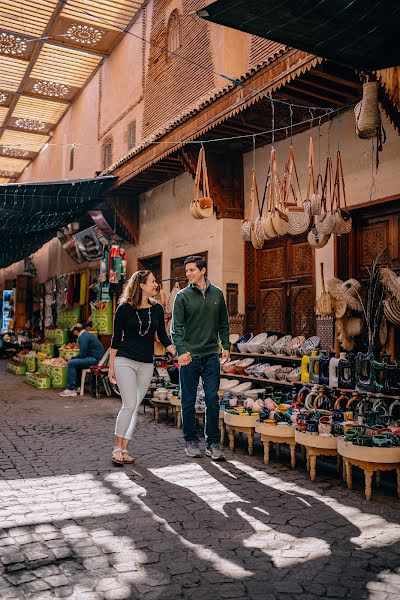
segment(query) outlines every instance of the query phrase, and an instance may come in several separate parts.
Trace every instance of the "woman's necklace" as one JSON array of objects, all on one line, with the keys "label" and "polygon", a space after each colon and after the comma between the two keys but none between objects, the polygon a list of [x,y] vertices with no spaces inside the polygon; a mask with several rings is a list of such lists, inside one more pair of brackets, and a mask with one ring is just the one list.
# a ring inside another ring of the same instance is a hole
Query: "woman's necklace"
[{"label": "woman's necklace", "polygon": [[151,325],[151,307],[149,307],[148,312],[149,315],[148,326],[145,332],[142,333],[142,323],[138,310],[136,310],[137,318],[138,316],[139,326],[139,334],[142,338],[143,337],[149,332]]}]

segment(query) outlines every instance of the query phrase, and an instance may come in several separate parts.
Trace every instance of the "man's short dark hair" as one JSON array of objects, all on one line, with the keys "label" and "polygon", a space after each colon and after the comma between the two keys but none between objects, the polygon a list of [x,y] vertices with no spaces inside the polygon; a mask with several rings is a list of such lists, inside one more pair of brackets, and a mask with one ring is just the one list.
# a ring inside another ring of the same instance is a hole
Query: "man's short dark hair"
[{"label": "man's short dark hair", "polygon": [[75,324],[72,328],[73,333],[75,331],[79,331],[79,332],[83,330],[83,325],[79,323]]},{"label": "man's short dark hair", "polygon": [[185,266],[190,263],[195,263],[199,270],[202,270],[203,268],[207,268],[207,263],[204,257],[198,256],[194,255],[196,256],[190,256],[186,258],[184,262],[184,266]]}]

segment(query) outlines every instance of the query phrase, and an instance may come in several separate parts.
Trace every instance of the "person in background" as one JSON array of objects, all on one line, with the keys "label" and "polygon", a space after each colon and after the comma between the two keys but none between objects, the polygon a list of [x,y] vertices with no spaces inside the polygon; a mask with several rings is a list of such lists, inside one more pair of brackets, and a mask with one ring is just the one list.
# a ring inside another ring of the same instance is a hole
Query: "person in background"
[{"label": "person in background", "polygon": [[190,256],[184,261],[186,275],[190,284],[178,293],[174,301],[171,334],[177,349],[178,357],[181,398],[183,433],[186,444],[185,449],[187,455],[191,457],[202,457],[196,429],[195,410],[196,397],[200,376],[202,379],[206,405],[205,421],[206,455],[215,460],[225,460],[224,455],[219,445],[219,403],[218,394],[220,382],[219,340],[223,345],[222,360],[229,361],[229,321],[225,300],[221,289],[213,285],[206,277],[206,261],[200,256]]},{"label": "person in background", "polygon": [[73,336],[77,337],[77,341],[79,345],[79,354],[68,361],[67,368],[67,388],[58,395],[62,396],[76,396],[80,380],[80,375],[81,371],[97,364],[103,356],[105,351],[103,346],[96,336],[86,331],[81,323],[77,323],[72,329]]},{"label": "person in background", "polygon": [[109,363],[109,378],[112,384],[117,383],[122,399],[122,407],[117,417],[115,431],[116,440],[112,455],[113,462],[120,465],[133,463],[135,459],[129,453],[128,446],[135,430],[139,407],[149,387],[153,373],[153,362],[154,340],[155,332],[165,349],[173,354],[176,350],[166,333],[163,307],[154,300],[159,286],[150,270],[139,270],[133,274],[124,287],[115,316]]}]

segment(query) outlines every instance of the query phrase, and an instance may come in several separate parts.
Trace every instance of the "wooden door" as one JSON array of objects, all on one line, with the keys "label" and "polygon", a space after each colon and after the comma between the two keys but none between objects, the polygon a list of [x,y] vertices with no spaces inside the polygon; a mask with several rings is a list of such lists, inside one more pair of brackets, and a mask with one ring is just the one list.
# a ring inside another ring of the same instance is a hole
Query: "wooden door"
[{"label": "wooden door", "polygon": [[255,333],[264,331],[290,334],[294,336],[301,335],[310,336],[315,332],[313,256],[313,251],[304,236],[280,238],[266,242],[264,249],[260,251],[254,250],[250,243],[246,243],[246,263],[248,267],[246,281],[246,329]]},{"label": "wooden door", "polygon": [[351,234],[338,238],[337,249],[337,267],[338,277],[345,279],[352,277],[363,280],[368,278],[367,267],[371,265],[374,259],[380,254],[380,263],[387,263],[392,269],[400,269],[400,210],[398,201],[386,204],[376,205],[368,209],[352,211],[353,227]]}]

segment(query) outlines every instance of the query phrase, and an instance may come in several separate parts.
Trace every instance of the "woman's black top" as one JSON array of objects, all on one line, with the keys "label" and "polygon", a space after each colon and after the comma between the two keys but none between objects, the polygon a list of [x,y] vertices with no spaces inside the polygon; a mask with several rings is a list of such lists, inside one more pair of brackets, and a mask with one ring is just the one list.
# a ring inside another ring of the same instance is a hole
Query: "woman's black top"
[{"label": "woman's black top", "polygon": [[[166,332],[163,307],[158,303],[151,306],[150,310],[151,316],[151,324],[148,332],[144,336],[139,335],[139,330],[143,333],[147,331],[149,324],[149,308],[144,308],[136,309],[129,303],[120,304],[117,309],[114,320],[113,339],[112,337],[111,348],[118,350],[117,356],[123,357],[145,363],[152,363],[154,351],[154,338],[156,331],[159,340],[164,347],[168,347],[172,343]],[[140,324],[137,312],[142,323],[140,330]]]}]

